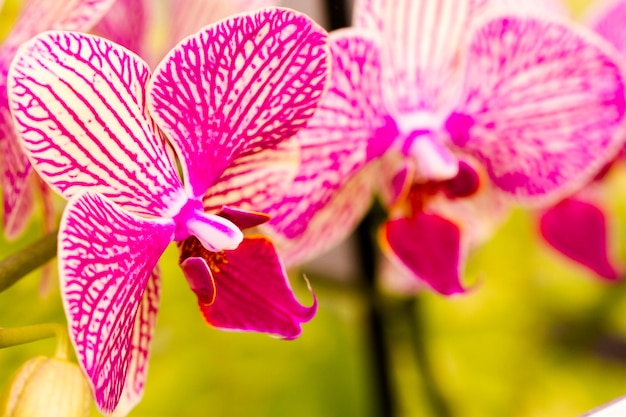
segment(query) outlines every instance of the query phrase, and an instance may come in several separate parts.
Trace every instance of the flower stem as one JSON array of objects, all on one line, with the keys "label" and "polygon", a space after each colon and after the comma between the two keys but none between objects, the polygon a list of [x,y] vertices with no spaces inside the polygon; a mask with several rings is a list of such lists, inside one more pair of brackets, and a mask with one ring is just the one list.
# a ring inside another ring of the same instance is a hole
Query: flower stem
[{"label": "flower stem", "polygon": [[425,398],[428,400],[433,416],[440,417],[451,417],[452,413],[449,406],[439,388],[438,382],[435,378],[424,340],[425,341],[424,323],[421,308],[419,294],[403,302],[402,311],[409,324],[410,340],[418,371],[423,382]]},{"label": "flower stem", "polygon": [[67,332],[64,326],[56,323],[48,323],[14,328],[0,329],[0,349],[33,342],[57,336],[57,343],[55,353],[55,357],[62,359],[67,359],[69,355],[69,342]]},{"label": "flower stem", "polygon": [[29,246],[15,253],[0,261],[0,292],[3,292],[29,273],[47,262],[55,256],[57,251],[57,230],[46,235],[42,238]]}]

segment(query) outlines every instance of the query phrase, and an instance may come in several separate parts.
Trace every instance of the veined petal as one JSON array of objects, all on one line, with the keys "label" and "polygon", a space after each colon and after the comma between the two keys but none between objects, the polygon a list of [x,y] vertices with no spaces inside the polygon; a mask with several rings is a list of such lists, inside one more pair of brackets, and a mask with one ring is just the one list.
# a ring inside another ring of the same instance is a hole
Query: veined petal
[{"label": "veined petal", "polygon": [[461,47],[466,40],[467,34],[473,22],[484,8],[487,0],[356,0],[354,21],[356,26],[368,30],[377,32],[380,37],[380,43],[385,49],[382,57],[384,93],[393,115],[406,114],[410,124],[410,113],[417,111],[431,111],[435,112],[448,109],[452,100],[456,97],[461,79]]},{"label": "veined petal", "polygon": [[254,148],[244,151],[227,167],[222,175],[213,186],[208,189],[203,198],[203,204],[206,211],[215,211],[225,205],[244,210],[264,212],[284,195],[292,185],[300,164],[301,151],[299,142],[294,136],[271,148],[265,149]]},{"label": "veined petal", "polygon": [[275,0],[231,0],[227,1],[219,0],[178,0],[169,2],[169,21],[171,25],[169,35],[170,41],[169,50],[173,47],[181,40],[185,37],[199,31],[203,26],[242,12],[254,10],[263,7],[274,6],[279,2]]},{"label": "veined petal", "polygon": [[86,190],[104,195],[128,211],[143,214],[169,216],[176,212],[186,200],[178,174],[167,153],[165,141],[155,128],[145,109],[145,85],[149,76],[149,69],[136,55],[111,42],[91,35],[69,32],[47,32],[36,37],[21,47],[12,64],[9,75],[9,99],[18,131],[25,149],[34,167],[43,179],[67,199]]},{"label": "veined petal", "polygon": [[[273,230],[288,239],[297,239],[306,232],[317,213],[325,208],[350,178],[367,163],[385,152],[397,135],[397,128],[386,112],[381,95],[380,65],[378,45],[366,36],[365,31],[350,29],[333,32],[330,39],[332,62],[332,71],[329,91],[322,101],[317,111],[306,127],[295,135],[301,146],[302,162],[294,182],[275,204],[266,211],[272,218],[270,225]],[[354,196],[357,200],[365,200],[365,207],[369,206],[370,194],[359,197]],[[337,223],[335,227],[349,226]],[[355,201],[356,205],[363,206],[359,201]],[[326,242],[331,246],[337,242]]]},{"label": "veined petal", "polygon": [[0,99],[5,105],[0,105],[0,167],[4,212],[4,234],[9,239],[15,238],[21,234],[31,217],[33,209],[33,197],[29,179],[32,169],[27,157],[22,150],[14,128],[10,112],[7,104],[6,89],[0,91]]},{"label": "veined petal", "polygon": [[571,259],[590,269],[603,278],[614,280],[618,278],[618,273],[609,260],[608,251],[608,233],[605,213],[598,207],[590,203],[573,198],[566,198],[544,212],[540,219],[540,228],[542,236],[552,247]]},{"label": "veined petal", "polygon": [[587,26],[612,44],[620,52],[622,56],[626,56],[626,31],[623,30],[623,23],[626,19],[626,1],[622,0],[604,0],[596,3],[595,9],[589,12],[586,18]]},{"label": "veined petal", "polygon": [[327,73],[329,69],[326,32],[306,16],[286,9],[270,8],[254,13],[233,17],[210,26],[184,40],[170,52],[156,69],[149,88],[148,104],[152,115],[170,139],[180,158],[188,193],[196,197],[202,196],[218,179],[233,160],[246,151],[271,149],[295,134],[313,114],[325,90]]},{"label": "veined petal", "polygon": [[373,201],[374,193],[377,184],[376,179],[380,172],[378,161],[373,161],[348,179],[333,195],[322,208],[318,210],[306,225],[306,229],[295,235],[288,237],[285,231],[275,227],[271,220],[267,225],[261,226],[262,230],[272,236],[276,244],[281,259],[288,267],[297,265],[313,258],[322,253],[330,250],[346,238],[356,227],[367,211]]},{"label": "veined petal", "polygon": [[519,199],[536,204],[557,198],[572,191],[589,179],[616,153],[626,137],[624,129],[624,111],[626,103],[623,77],[618,58],[611,48],[591,33],[564,23],[537,18],[510,17],[489,20],[472,37],[467,67],[463,100],[453,117],[469,117],[472,122],[468,124],[469,134],[465,137],[452,137],[453,142],[480,159],[486,166],[491,180],[501,189]]},{"label": "veined petal", "polygon": [[[227,330],[254,331],[278,335],[286,339],[292,339],[300,336],[302,323],[308,321],[314,316],[317,309],[316,300],[311,307],[302,306],[295,297],[290,287],[286,273],[269,238],[255,236],[246,238],[236,250],[217,253],[206,251],[195,238],[191,238],[185,241],[181,247],[181,261],[190,258],[203,258],[208,268],[194,268],[195,275],[190,280],[194,282],[215,282],[215,297],[211,304],[204,291],[197,293],[202,314],[210,325]],[[203,288],[207,286],[196,284],[195,288]]]},{"label": "veined petal", "polygon": [[[144,311],[137,317],[140,305],[157,261],[174,236],[174,224],[170,219],[145,219],[124,212],[108,200],[96,194],[85,193],[74,197],[70,200],[62,218],[59,235],[59,270],[62,296],[69,327],[69,331],[79,362],[88,377],[99,409],[106,413],[111,413],[119,402],[128,377],[134,349],[145,349],[150,329],[142,329],[140,335],[133,335],[137,320],[145,321]],[[148,292],[150,307],[156,307],[153,293]],[[138,381],[131,377],[130,386],[136,391]],[[136,357],[137,365],[145,364],[146,357]],[[138,336],[140,345],[135,348],[134,342]]]},{"label": "veined petal", "polygon": [[64,30],[87,31],[107,12],[115,0],[24,0],[17,20],[2,46],[2,55],[11,56],[20,45],[38,33],[48,30]]},{"label": "veined petal", "polygon": [[161,277],[158,264],[150,276],[136,315],[132,336],[130,356],[126,379],[120,400],[114,412],[112,417],[122,417],[127,415],[139,402],[142,398],[147,375],[150,346],[156,325],[156,321],[160,298]]},{"label": "veined petal", "polygon": [[94,27],[91,32],[119,44],[145,58],[147,52],[146,37],[148,33],[149,25],[152,15],[153,3],[149,3],[148,0],[115,0],[112,6],[99,22]]},{"label": "veined petal", "polygon": [[436,291],[444,295],[449,295],[465,292],[460,277],[460,271],[462,258],[461,233],[458,227],[453,223],[439,215],[420,212],[410,217],[405,217],[388,220],[381,229],[380,236],[381,248],[390,256],[412,271],[416,278],[424,281]]}]

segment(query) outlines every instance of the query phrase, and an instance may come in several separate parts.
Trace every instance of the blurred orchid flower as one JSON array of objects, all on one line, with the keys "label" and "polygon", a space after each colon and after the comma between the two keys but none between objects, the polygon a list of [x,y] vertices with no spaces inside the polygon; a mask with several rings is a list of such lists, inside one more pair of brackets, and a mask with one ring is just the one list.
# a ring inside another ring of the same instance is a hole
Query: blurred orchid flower
[{"label": "blurred orchid flower", "polygon": [[[97,35],[104,37],[122,45],[136,53],[153,66],[172,48],[185,37],[196,32],[206,25],[235,14],[250,11],[264,7],[275,6],[278,2],[273,0],[170,0],[157,4],[150,0],[116,0],[110,11],[103,17],[93,31]],[[154,10],[160,6],[165,6],[164,21],[158,20],[158,13]],[[149,36],[155,24],[158,28],[158,36]]]},{"label": "blurred orchid flower", "polygon": [[[292,339],[301,333],[301,323],[312,319],[317,306],[304,307],[295,299],[284,270],[268,238],[244,235],[241,230],[266,220],[266,216],[249,210],[268,205],[282,188],[289,186],[299,164],[299,147],[293,136],[311,117],[326,88],[328,49],[325,31],[305,16],[289,10],[273,8],[220,21],[187,38],[168,54],[151,75],[147,64],[123,47],[93,35],[55,31],[42,34],[20,48],[9,72],[9,101],[22,143],[35,169],[54,190],[69,200],[60,223],[58,259],[62,296],[76,355],[89,380],[98,406],[103,412],[123,415],[139,401],[145,381],[150,340],[154,330],[160,290],[157,261],[169,243],[175,241],[182,245],[182,268],[209,324],[223,329],[260,331]],[[159,128],[169,137],[177,161]]]},{"label": "blurred orchid flower", "polygon": [[[109,8],[114,0],[73,0],[69,1],[47,0],[26,0],[23,5],[16,22],[0,47],[0,166],[4,204],[4,234],[8,239],[16,238],[24,229],[32,215],[33,205],[33,197],[30,179],[32,170],[29,161],[22,151],[14,129],[6,95],[7,71],[18,47],[36,34],[46,30],[57,29],[84,31],[89,30]],[[47,217],[53,217],[53,212],[46,206]],[[46,223],[51,226],[52,218],[46,218]]]},{"label": "blurred orchid flower", "polygon": [[[623,163],[624,149],[614,160],[607,162],[601,173],[582,190],[574,195],[543,211],[540,215],[540,231],[545,241],[562,254],[581,265],[586,267],[602,278],[610,280],[618,279],[622,268],[615,263],[612,254],[610,226],[613,222],[612,217],[607,210],[602,181],[614,165]],[[585,20],[589,27],[613,45],[620,53],[622,57],[626,57],[626,31],[623,27],[623,23],[626,18],[626,1],[610,0],[596,5]]]},{"label": "blurred orchid flower", "polygon": [[360,0],[355,5],[354,28],[330,34],[333,68],[331,87],[318,112],[298,137],[303,144],[303,163],[291,193],[268,213],[274,217],[268,224],[290,263],[298,263],[345,236],[360,218],[370,204],[373,178],[383,183],[381,193],[390,215],[380,232],[381,247],[403,267],[443,295],[464,292],[460,274],[469,249],[484,239],[504,214],[510,201],[538,207],[555,201],[583,186],[618,150],[624,141],[624,112],[626,101],[619,58],[611,47],[588,30],[556,17],[545,18],[527,8],[514,13],[506,1],[408,0]]}]

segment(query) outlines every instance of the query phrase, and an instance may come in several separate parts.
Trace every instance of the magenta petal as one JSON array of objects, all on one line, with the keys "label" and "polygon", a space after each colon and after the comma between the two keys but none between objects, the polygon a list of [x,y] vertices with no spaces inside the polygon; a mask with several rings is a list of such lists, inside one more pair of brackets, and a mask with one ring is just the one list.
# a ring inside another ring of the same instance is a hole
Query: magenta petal
[{"label": "magenta petal", "polygon": [[436,291],[444,295],[449,295],[465,292],[459,274],[461,255],[460,230],[455,224],[438,215],[420,212],[409,218],[400,218],[387,221],[381,231],[381,246],[389,254],[397,259],[414,273],[416,277],[424,281]]},{"label": "magenta petal", "polygon": [[155,331],[157,314],[160,300],[160,295],[161,279],[158,265],[153,271],[149,279],[136,315],[132,336],[130,359],[130,363],[128,366],[127,376],[120,401],[115,409],[114,417],[119,417],[127,415],[139,402],[142,398],[148,369],[148,362],[151,342]]},{"label": "magenta petal", "polygon": [[597,3],[602,3],[589,18],[588,16],[588,26],[617,48],[622,56],[626,56],[626,32],[623,27],[623,22],[626,21],[626,1],[622,0],[607,0]]},{"label": "magenta petal", "polygon": [[606,218],[604,212],[598,207],[592,204],[572,198],[567,198],[544,212],[541,217],[540,222],[541,234],[548,243],[564,255],[590,269],[603,278],[613,280],[618,278],[618,273],[611,264],[608,258],[607,248],[608,244]]},{"label": "magenta petal", "polygon": [[109,10],[92,30],[92,33],[110,40],[123,46],[143,57],[147,54],[146,42],[152,10],[155,5],[147,0],[115,0],[112,6]]},{"label": "magenta petal", "polygon": [[507,17],[488,21],[478,29],[470,41],[463,101],[454,116],[469,115],[472,122],[467,140],[457,137],[456,144],[477,157],[486,165],[489,175],[497,187],[518,198],[537,203],[550,202],[573,191],[591,178],[607,161],[615,155],[626,137],[623,124],[626,105],[624,83],[619,57],[598,37],[580,27],[539,18]]},{"label": "magenta petal", "polygon": [[[332,66],[330,88],[312,119],[296,136],[302,147],[302,161],[293,185],[284,192],[283,198],[266,211],[272,216],[271,228],[288,239],[299,239],[303,234],[318,233],[320,229],[311,229],[312,219],[317,216],[323,216],[331,202],[351,178],[371,160],[383,154],[397,136],[397,127],[387,115],[382,99],[381,88],[379,47],[365,32],[351,29],[334,32],[330,39]],[[353,199],[354,209],[359,217],[369,204],[370,195]],[[353,222],[335,224],[336,228],[350,227]],[[337,242],[326,241],[331,246]],[[364,208],[361,200],[367,200]]]},{"label": "magenta petal", "polygon": [[[180,265],[186,278],[191,290],[196,294],[200,305],[210,305],[215,302],[216,294],[215,282],[214,282],[212,274],[204,258],[196,256],[192,256],[181,261]],[[212,257],[216,255],[208,255]]]},{"label": "magenta petal", "polygon": [[213,185],[234,160],[246,151],[272,149],[295,134],[313,114],[325,90],[328,67],[327,33],[309,18],[299,13],[285,9],[269,8],[253,13],[240,15],[220,21],[185,39],[168,54],[155,70],[149,89],[148,106],[153,117],[168,136],[181,159],[187,190],[190,195],[200,197]]},{"label": "magenta petal", "polygon": [[102,194],[126,210],[140,214],[171,216],[187,200],[176,168],[171,161],[163,138],[147,115],[145,104],[145,86],[149,77],[147,65],[134,54],[107,40],[82,33],[52,31],[41,34],[22,46],[11,65],[8,81],[9,101],[22,142],[34,168],[49,185],[66,198],[87,190]]},{"label": "magenta petal", "polygon": [[[61,221],[58,254],[61,291],[70,333],[77,357],[89,380],[98,408],[106,413],[112,412],[120,401],[123,387],[127,384],[131,362],[136,359],[145,364],[146,357],[142,358],[133,357],[135,337],[144,337],[139,343],[139,348],[145,348],[147,344],[146,336],[151,330],[142,328],[140,335],[134,334],[137,320],[145,321],[144,310],[137,315],[152,273],[160,256],[172,239],[174,232],[174,223],[164,219],[145,219],[126,213],[104,198],[94,194],[81,194],[70,200]],[[129,389],[136,390],[142,380],[133,380],[136,376],[132,374]],[[150,305],[157,306],[151,297]]]},{"label": "magenta petal", "polygon": [[265,223],[270,220],[270,216],[266,214],[257,212],[253,212],[235,209],[227,206],[225,206],[216,214],[230,221],[242,230],[258,226]]},{"label": "magenta petal", "polygon": [[[264,237],[247,237],[236,250],[219,253],[207,252],[193,239],[186,240],[181,249],[181,258],[202,256],[210,269],[215,283],[216,296],[213,304],[204,302],[204,293],[199,299],[200,309],[207,322],[213,326],[224,329],[244,331],[254,331],[278,335],[286,339],[292,339],[300,336],[302,323],[308,321],[316,314],[317,302],[309,307],[302,306],[295,297],[291,288],[285,271],[270,240]],[[207,282],[211,276],[198,265],[194,270],[194,277],[188,277],[197,287],[206,288],[208,284],[200,285],[202,281]]]}]

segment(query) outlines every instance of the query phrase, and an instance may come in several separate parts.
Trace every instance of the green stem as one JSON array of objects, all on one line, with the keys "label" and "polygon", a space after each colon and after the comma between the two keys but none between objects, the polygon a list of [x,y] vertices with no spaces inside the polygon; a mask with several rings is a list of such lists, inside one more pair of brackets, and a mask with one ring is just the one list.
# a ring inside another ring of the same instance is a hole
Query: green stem
[{"label": "green stem", "polygon": [[56,323],[49,323],[45,324],[41,324],[14,328],[0,329],[0,349],[33,342],[56,336],[57,342],[55,356],[60,359],[67,359],[69,355],[69,342],[67,332],[64,326]]},{"label": "green stem", "polygon": [[15,253],[0,261],[0,292],[4,291],[10,287],[30,272],[43,265],[54,257],[57,251],[57,235],[58,231],[54,231],[27,247]]}]

